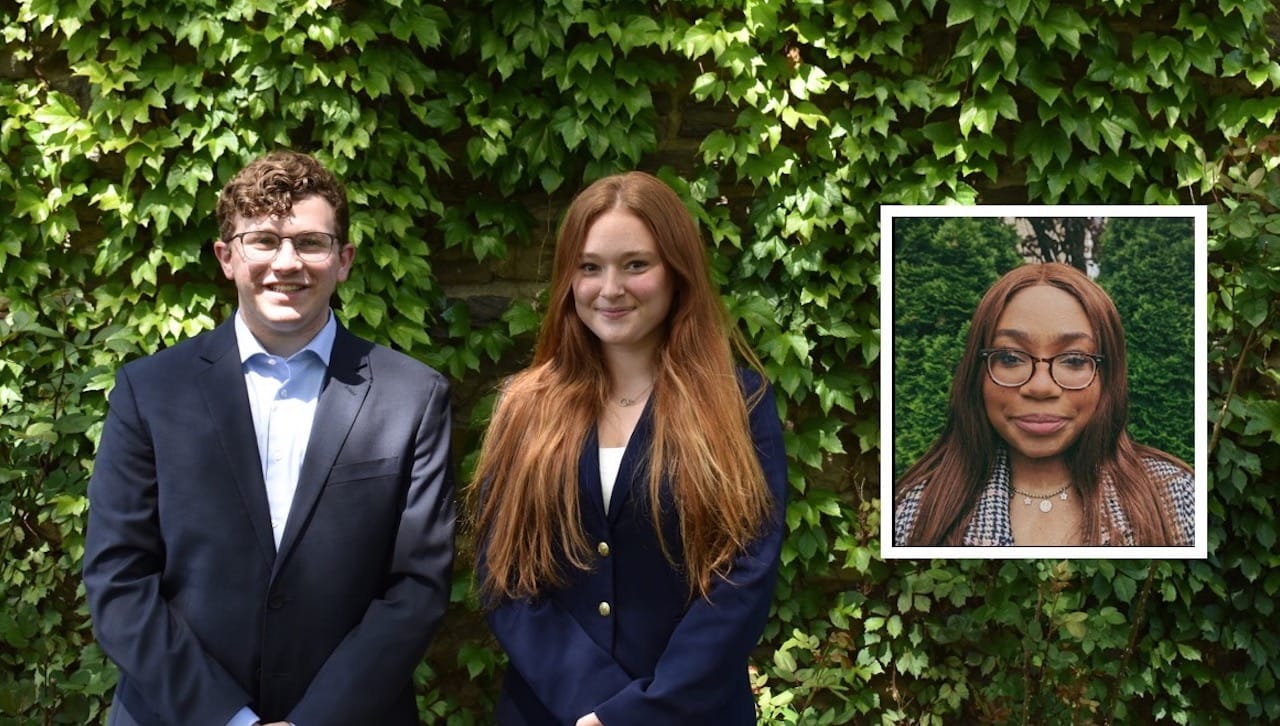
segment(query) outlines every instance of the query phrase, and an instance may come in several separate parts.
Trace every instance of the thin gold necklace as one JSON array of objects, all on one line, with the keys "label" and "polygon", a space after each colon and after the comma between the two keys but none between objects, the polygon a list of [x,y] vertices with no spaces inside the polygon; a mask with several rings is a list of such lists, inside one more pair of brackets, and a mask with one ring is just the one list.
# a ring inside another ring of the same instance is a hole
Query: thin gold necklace
[{"label": "thin gold necklace", "polygon": [[656,381],[650,383],[647,387],[633,398],[625,397],[619,397],[616,402],[623,407],[629,407],[639,402],[654,386]]}]

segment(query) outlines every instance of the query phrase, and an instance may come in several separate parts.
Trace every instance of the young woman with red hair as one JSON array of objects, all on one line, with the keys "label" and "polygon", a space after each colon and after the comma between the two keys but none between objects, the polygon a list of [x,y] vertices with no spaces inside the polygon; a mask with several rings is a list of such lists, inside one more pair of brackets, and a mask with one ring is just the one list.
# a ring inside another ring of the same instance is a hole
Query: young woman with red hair
[{"label": "young woman with red hair", "polygon": [[1116,306],[1099,286],[1069,264],[1026,264],[1005,274],[988,290],[976,309],[953,384],[945,427],[928,452],[897,481],[894,511],[894,539],[896,545],[1117,545],[1176,546],[1193,544],[1194,476],[1186,464],[1166,453],[1134,442],[1127,433],[1128,389],[1124,333]]},{"label": "young woman with red hair", "polygon": [[[774,397],[711,283],[706,253],[693,218],[673,191],[651,175],[634,172],[601,179],[580,192],[567,211],[558,234],[549,304],[532,364],[503,385],[481,452],[472,491],[479,556],[479,589],[493,629],[510,660],[495,720],[500,724],[605,726],[756,723],[746,661],[765,625],[771,602],[783,531],[787,465]],[[755,370],[735,368],[734,348]]]}]

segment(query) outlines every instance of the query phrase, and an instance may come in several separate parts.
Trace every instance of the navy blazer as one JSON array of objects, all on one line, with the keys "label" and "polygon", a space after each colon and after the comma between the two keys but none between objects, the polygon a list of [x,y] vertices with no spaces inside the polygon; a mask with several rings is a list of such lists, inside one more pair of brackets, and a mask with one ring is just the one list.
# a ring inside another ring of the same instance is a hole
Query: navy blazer
[{"label": "navy blazer", "polygon": [[267,722],[286,719],[303,726],[419,723],[411,677],[450,598],[455,512],[449,458],[451,420],[447,382],[438,373],[407,356],[360,339],[338,327],[293,503],[278,552],[273,541],[259,455],[232,320],[214,330],[119,369],[89,488],[90,505],[84,557],[85,586],[98,643],[121,670],[115,698],[139,724],[223,724],[247,704]]},{"label": "navy blazer", "polygon": [[[597,551],[591,572],[571,571],[569,583],[535,600],[504,601],[488,615],[490,624],[510,659],[497,713],[499,725],[562,726],[594,711],[606,726],[744,725],[756,723],[755,704],[749,683],[748,659],[765,626],[771,604],[784,529],[787,488],[787,463],[774,395],[770,387],[749,415],[752,437],[773,501],[773,515],[759,538],[735,560],[728,579],[714,582],[709,600],[690,594],[687,578],[663,555],[649,511],[647,455],[653,435],[651,399],[625,449],[608,512],[604,510],[596,435],[593,429],[582,449],[579,466],[580,502],[584,531]],[[668,492],[662,518],[664,537],[678,563],[682,559],[680,536]],[[745,372],[743,387],[750,392],[763,383],[754,372]]]}]

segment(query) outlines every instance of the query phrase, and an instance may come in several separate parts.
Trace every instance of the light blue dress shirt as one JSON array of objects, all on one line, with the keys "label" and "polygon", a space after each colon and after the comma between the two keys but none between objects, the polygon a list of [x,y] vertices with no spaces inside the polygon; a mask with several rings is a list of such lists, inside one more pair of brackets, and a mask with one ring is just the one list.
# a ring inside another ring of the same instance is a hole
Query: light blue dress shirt
[{"label": "light blue dress shirt", "polygon": [[[269,506],[273,538],[278,549],[285,529],[310,435],[319,394],[325,377],[336,333],[336,321],[331,311],[324,327],[299,351],[287,359],[270,354],[252,334],[237,311],[234,321],[237,343],[249,401]],[[228,722],[227,726],[251,726],[259,721],[258,715],[246,705]]]},{"label": "light blue dress shirt", "polygon": [[285,528],[310,434],[319,392],[325,376],[336,331],[336,323],[332,313],[320,332],[299,351],[287,359],[268,353],[251,333],[237,312],[235,323],[237,339],[270,510],[273,538],[278,549]]}]

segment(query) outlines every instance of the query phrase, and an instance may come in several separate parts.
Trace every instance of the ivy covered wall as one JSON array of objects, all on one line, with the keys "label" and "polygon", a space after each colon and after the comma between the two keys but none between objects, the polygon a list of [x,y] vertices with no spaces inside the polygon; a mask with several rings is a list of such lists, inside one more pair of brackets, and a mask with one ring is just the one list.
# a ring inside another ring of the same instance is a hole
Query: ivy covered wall
[{"label": "ivy covered wall", "polygon": [[[763,719],[771,723],[1256,721],[1280,718],[1274,612],[1280,586],[1272,485],[1280,465],[1280,411],[1272,362],[1280,256],[1277,12],[1270,0],[863,1],[765,0],[452,0],[448,3],[212,0],[0,0],[0,581],[0,719],[17,723],[85,723],[101,716],[115,675],[91,640],[79,577],[87,480],[113,370],[122,362],[214,326],[233,301],[210,256],[217,188],[249,158],[280,145],[313,151],[350,183],[353,239],[361,247],[352,279],[340,289],[340,318],[358,333],[389,343],[443,370],[457,385],[458,459],[467,470],[495,380],[528,359],[557,215],[577,189],[605,172],[638,167],[664,176],[701,220],[728,303],[782,392],[793,492],[782,580],[771,626],[755,662]],[[1211,229],[1210,558],[1203,562],[885,562],[878,558],[878,207],[880,203],[1208,203]],[[502,661],[469,602],[465,541],[453,612],[420,670],[420,706],[429,723],[485,723]]]}]

